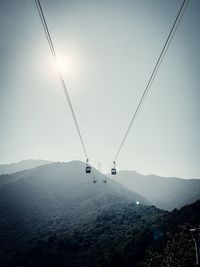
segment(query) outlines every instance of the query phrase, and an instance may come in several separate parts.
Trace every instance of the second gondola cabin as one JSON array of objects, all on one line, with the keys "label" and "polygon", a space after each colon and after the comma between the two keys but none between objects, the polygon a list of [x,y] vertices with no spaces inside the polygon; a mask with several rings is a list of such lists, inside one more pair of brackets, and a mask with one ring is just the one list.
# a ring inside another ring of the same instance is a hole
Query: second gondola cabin
[{"label": "second gondola cabin", "polygon": [[87,175],[89,173],[91,173],[91,167],[90,166],[86,166],[86,171]]},{"label": "second gondola cabin", "polygon": [[117,173],[116,168],[112,168],[111,170],[111,174],[114,175],[118,174]]}]

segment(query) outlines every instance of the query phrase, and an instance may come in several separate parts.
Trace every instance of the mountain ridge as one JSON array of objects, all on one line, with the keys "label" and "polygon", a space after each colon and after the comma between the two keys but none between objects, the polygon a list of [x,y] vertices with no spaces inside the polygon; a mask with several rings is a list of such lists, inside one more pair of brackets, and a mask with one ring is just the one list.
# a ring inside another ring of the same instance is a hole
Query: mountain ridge
[{"label": "mountain ridge", "polygon": [[15,173],[24,170],[34,168],[38,166],[42,166],[43,165],[52,163],[52,161],[50,161],[39,159],[25,159],[27,160],[22,160],[18,162],[16,162],[5,164],[0,164],[0,175],[7,174]]},{"label": "mountain ridge", "polygon": [[116,176],[116,180],[120,182],[128,188],[131,189],[147,198],[155,205],[159,208],[168,210],[172,210],[175,208],[180,208],[185,205],[193,202],[200,199],[200,179],[186,179],[175,177],[162,177],[155,175],[143,175],[134,171],[119,171]]},{"label": "mountain ridge", "polygon": [[[131,191],[140,195],[159,208],[167,210],[172,210],[175,208],[180,208],[185,205],[193,202],[200,199],[200,179],[191,178],[189,179],[185,179],[177,177],[162,177],[154,174],[146,175],[141,174],[135,171],[128,170],[123,170],[118,172],[116,176],[107,175],[111,180],[117,182],[121,184]],[[61,169],[65,166],[69,166],[69,164],[73,164],[80,165],[79,170],[80,175],[85,174],[85,163],[79,160],[75,160],[68,162],[51,162],[40,160],[29,160],[31,164],[34,174],[46,165],[49,165],[50,169],[54,167],[59,165]],[[30,169],[21,170],[21,162],[19,162],[20,167],[17,167],[19,171],[15,173],[15,176],[9,176],[9,174],[0,175],[0,188],[7,183],[13,182],[22,176],[26,176],[26,170],[29,172]],[[92,167],[95,175],[101,182],[106,176]],[[85,177],[87,178],[90,177],[90,181],[94,180],[91,175]],[[56,176],[57,174],[55,171],[54,173]],[[59,173],[59,170],[56,171]]]}]

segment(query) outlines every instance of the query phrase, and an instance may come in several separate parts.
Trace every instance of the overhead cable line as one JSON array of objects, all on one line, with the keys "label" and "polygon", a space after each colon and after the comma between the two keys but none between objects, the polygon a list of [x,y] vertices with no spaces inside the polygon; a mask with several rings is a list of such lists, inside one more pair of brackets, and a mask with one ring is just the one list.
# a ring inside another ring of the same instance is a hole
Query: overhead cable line
[{"label": "overhead cable line", "polygon": [[[78,135],[80,139],[81,144],[83,149],[84,154],[86,158],[87,159],[88,159],[88,155],[83,140],[79,126],[77,121],[70,97],[67,89],[66,84],[61,71],[58,67],[57,69],[58,74],[66,99],[68,104],[71,111],[72,116],[77,130]],[[41,0],[35,0],[36,6],[40,17],[45,34],[49,45],[50,50],[55,61],[56,64],[57,62],[57,58],[54,46],[52,40],[47,23],[42,8],[40,1]]]},{"label": "overhead cable line", "polygon": [[120,153],[122,148],[125,143],[127,137],[133,124],[134,123],[137,116],[150,89],[153,81],[160,67],[166,53],[174,36],[179,24],[180,24],[181,20],[190,1],[191,0],[184,0],[181,5],[181,6],[177,15],[170,31],[168,35],[164,45],[158,58],[155,66],[150,77],[140,100],[135,111],[128,127],[118,149],[113,161],[114,165],[116,164],[116,161]]}]

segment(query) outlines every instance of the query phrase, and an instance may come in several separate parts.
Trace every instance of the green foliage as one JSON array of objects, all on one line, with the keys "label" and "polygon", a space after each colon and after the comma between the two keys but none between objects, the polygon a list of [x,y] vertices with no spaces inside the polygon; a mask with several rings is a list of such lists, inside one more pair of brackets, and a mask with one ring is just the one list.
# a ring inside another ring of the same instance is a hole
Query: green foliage
[{"label": "green foliage", "polygon": [[[122,203],[119,201],[110,205],[109,209],[103,211],[91,221],[80,223],[74,227],[66,227],[66,224],[61,222],[66,219],[61,213],[56,215],[56,217],[44,225],[39,223],[35,225],[23,225],[23,229],[19,225],[15,225],[15,228],[11,228],[14,234],[11,239],[6,242],[6,249],[1,247],[1,256],[2,262],[1,266],[89,266],[102,266],[106,267],[111,266],[120,266],[129,267],[133,266],[170,267],[193,267],[195,262],[195,253],[193,241],[189,230],[191,226],[188,222],[192,220],[197,227],[199,221],[199,217],[196,213],[200,205],[199,201],[180,210],[176,210],[170,213],[160,210],[152,206],[147,206]],[[8,224],[7,229],[12,226]]]},{"label": "green foliage", "polygon": [[166,244],[164,248],[160,253],[154,249],[150,247],[147,251],[146,261],[145,262],[145,266],[158,267],[156,266],[164,267],[168,267],[166,266],[173,267],[191,267],[196,266],[195,263],[195,249],[191,234],[189,230],[191,226],[187,224],[187,225],[182,226],[175,232],[167,233],[167,240]]},{"label": "green foliage", "polygon": [[[128,191],[115,182],[111,182],[107,184],[100,183],[94,184],[78,176],[82,169],[78,169],[76,174],[76,166],[72,165],[68,170],[64,165],[56,164],[16,174],[22,178],[5,186],[0,191],[0,266],[5,267],[9,266],[18,267],[89,267],[123,267],[159,266],[182,267],[193,267],[195,262],[194,245],[188,228],[200,226],[200,200],[179,210],[169,212],[158,209],[156,207],[133,203],[139,198],[137,194]],[[145,204],[145,200],[140,195],[140,200]]]}]

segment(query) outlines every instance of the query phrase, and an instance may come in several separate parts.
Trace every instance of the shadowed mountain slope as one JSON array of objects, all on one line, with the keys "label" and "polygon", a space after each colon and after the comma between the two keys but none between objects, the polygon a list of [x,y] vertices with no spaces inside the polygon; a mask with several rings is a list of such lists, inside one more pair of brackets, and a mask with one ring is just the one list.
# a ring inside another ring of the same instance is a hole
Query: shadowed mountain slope
[{"label": "shadowed mountain slope", "polygon": [[97,183],[93,183],[92,175],[85,174],[85,164],[77,161],[66,163],[54,163],[19,172],[14,174],[0,176],[0,181],[3,179],[0,189],[0,238],[1,255],[8,253],[8,257],[12,257],[12,251],[21,251],[23,247],[29,248],[32,243],[36,242],[52,232],[57,233],[65,231],[69,232],[76,228],[83,227],[84,224],[95,221],[97,217],[104,212],[111,210],[111,207],[138,201],[144,204],[150,203],[146,199],[138,194],[133,192],[112,179],[108,179],[107,184],[103,183],[104,176],[93,168],[93,172],[97,178]]},{"label": "shadowed mountain slope", "polygon": [[[0,212],[3,219],[4,216],[15,223],[23,224],[25,222],[36,220],[36,222],[41,220],[46,223],[54,217],[57,217],[60,213],[64,219],[64,223],[71,226],[92,218],[99,214],[99,210],[106,209],[112,204],[116,202],[128,203],[138,201],[144,204],[150,203],[146,199],[138,194],[133,192],[112,179],[108,179],[107,184],[102,183],[104,176],[94,169],[93,171],[97,178],[98,182],[94,184],[92,176],[85,174],[85,164],[77,161],[66,163],[54,163],[19,172],[14,174],[0,176]],[[2,178],[4,183],[1,183]]]}]

